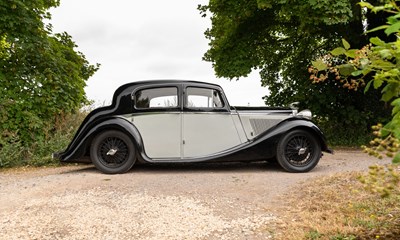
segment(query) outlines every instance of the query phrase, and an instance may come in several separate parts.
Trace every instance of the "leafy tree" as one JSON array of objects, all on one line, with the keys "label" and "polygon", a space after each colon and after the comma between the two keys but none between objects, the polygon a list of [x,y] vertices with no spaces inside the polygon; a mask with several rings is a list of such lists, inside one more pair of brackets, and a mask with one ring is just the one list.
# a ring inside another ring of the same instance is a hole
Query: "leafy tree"
[{"label": "leafy tree", "polygon": [[314,83],[324,82],[329,74],[334,75],[335,79],[347,89],[357,91],[360,85],[364,85],[367,82],[364,92],[368,92],[372,88],[381,90],[381,99],[385,102],[390,102],[393,107],[392,112],[392,118],[384,127],[381,123],[373,126],[374,134],[378,137],[371,142],[372,148],[364,147],[369,154],[382,158],[382,151],[389,157],[394,157],[393,161],[400,164],[400,71],[399,67],[400,55],[400,8],[397,3],[399,0],[387,1],[385,5],[375,6],[367,2],[359,2],[360,5],[367,8],[372,12],[384,11],[388,13],[387,24],[376,27],[370,31],[375,32],[379,30],[385,30],[384,33],[389,36],[397,36],[391,41],[385,41],[376,36],[369,39],[370,43],[360,49],[350,49],[350,45],[347,41],[343,39],[343,47],[338,47],[334,49],[328,54],[313,62],[313,67],[311,70],[311,78]]},{"label": "leafy tree", "polygon": [[377,24],[375,18],[381,16],[373,15],[367,15],[357,4],[358,0],[326,0],[322,1],[310,0],[282,0],[278,1],[256,0],[239,0],[235,1],[217,0],[210,0],[208,5],[198,6],[203,16],[211,13],[212,27],[204,33],[209,40],[210,49],[204,54],[204,60],[212,62],[216,75],[233,79],[248,75],[253,70],[259,70],[262,85],[268,87],[270,94],[265,99],[266,105],[284,105],[298,100],[303,108],[310,108],[322,123],[327,122],[324,126],[329,135],[338,139],[335,143],[354,144],[354,136],[367,134],[370,125],[377,121],[377,116],[383,117],[388,116],[388,109],[379,101],[379,97],[372,91],[365,95],[359,92],[349,91],[332,79],[324,84],[314,85],[309,81],[309,76],[307,69],[311,60],[324,55],[331,49],[340,44],[341,38],[346,38],[353,47],[363,47],[369,39],[364,33],[363,21],[374,27]]},{"label": "leafy tree", "polygon": [[87,102],[84,90],[86,80],[97,71],[98,66],[90,65],[83,54],[75,50],[76,45],[67,33],[53,34],[51,25],[43,22],[50,19],[49,8],[59,6],[59,0],[42,0],[36,1],[14,0],[0,1],[0,128],[3,139],[12,133],[18,132],[19,139],[26,143],[31,143],[35,138],[44,137],[42,129],[47,125],[51,126],[57,117],[61,114],[74,112]]},{"label": "leafy tree", "polygon": [[[311,70],[311,80],[315,83],[325,82],[328,78],[327,75],[333,75],[338,83],[343,84],[343,87],[353,91],[357,91],[360,85],[367,83],[364,92],[371,91],[371,88],[380,90],[381,99],[386,102],[391,103],[392,109],[392,119],[385,125],[379,123],[371,128],[374,130],[375,139],[370,142],[370,147],[362,146],[365,152],[376,157],[381,158],[385,155],[393,158],[393,163],[400,163],[400,72],[399,68],[400,54],[400,7],[398,4],[399,0],[385,0],[382,5],[375,6],[367,2],[358,3],[373,13],[380,12],[386,13],[387,19],[387,23],[372,29],[370,31],[375,33],[380,32],[369,39],[370,43],[360,49],[351,49],[349,43],[343,39],[343,46],[335,48],[328,54],[314,61]],[[361,182],[365,184],[366,188],[372,192],[378,193],[383,197],[389,196],[395,189],[399,187],[400,179],[400,175],[398,170],[395,166],[389,165],[384,167],[375,165],[370,167],[369,174],[360,178]],[[378,36],[382,36],[382,32],[390,38],[383,40]]]}]

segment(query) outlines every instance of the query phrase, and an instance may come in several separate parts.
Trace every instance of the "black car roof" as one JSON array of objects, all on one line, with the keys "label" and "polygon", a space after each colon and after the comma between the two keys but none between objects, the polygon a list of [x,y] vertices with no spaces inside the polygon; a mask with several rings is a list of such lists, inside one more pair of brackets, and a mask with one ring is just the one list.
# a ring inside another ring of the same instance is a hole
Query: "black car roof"
[{"label": "black car roof", "polygon": [[119,87],[119,89],[132,87],[133,86],[145,85],[160,84],[190,84],[197,85],[195,84],[204,85],[208,85],[221,88],[220,87],[220,86],[216,84],[205,82],[189,80],[184,80],[166,79],[161,79],[157,80],[141,80],[128,83],[123,85]]},{"label": "black car roof", "polygon": [[113,96],[112,105],[126,105],[130,103],[128,103],[131,99],[131,95],[136,89],[147,86],[156,85],[161,84],[159,85],[170,84],[177,85],[181,84],[185,84],[194,86],[207,87],[207,86],[215,88],[222,89],[219,85],[211,83],[197,81],[183,80],[178,80],[166,79],[164,80],[145,80],[137,81],[125,84],[116,89]]}]

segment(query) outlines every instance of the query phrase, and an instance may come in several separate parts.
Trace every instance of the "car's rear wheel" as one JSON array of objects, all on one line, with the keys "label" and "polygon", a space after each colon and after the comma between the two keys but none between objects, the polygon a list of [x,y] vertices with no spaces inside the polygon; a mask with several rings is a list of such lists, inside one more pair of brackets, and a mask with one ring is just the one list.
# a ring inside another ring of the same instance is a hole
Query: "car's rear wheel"
[{"label": "car's rear wheel", "polygon": [[129,171],[135,163],[136,155],[135,147],[131,140],[129,136],[122,132],[114,130],[109,130],[101,133],[96,136],[92,142],[90,153],[91,158],[93,163],[97,169],[104,173],[109,174],[114,174],[123,173]]},{"label": "car's rear wheel", "polygon": [[288,133],[281,138],[278,143],[277,148],[277,155],[276,157],[279,164],[282,167],[287,171],[292,172],[307,172],[313,169],[318,163],[321,157],[321,147],[319,142],[314,135],[306,131],[302,130],[295,130]]}]

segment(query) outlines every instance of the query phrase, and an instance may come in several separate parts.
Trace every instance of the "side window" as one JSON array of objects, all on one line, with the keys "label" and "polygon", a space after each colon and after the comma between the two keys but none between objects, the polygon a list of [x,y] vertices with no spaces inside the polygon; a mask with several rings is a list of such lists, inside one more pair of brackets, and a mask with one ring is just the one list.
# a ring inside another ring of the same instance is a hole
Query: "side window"
[{"label": "side window", "polygon": [[158,108],[169,108],[178,107],[178,89],[175,87],[164,87],[162,88],[156,88],[140,90],[135,93],[135,107],[139,109]]},{"label": "side window", "polygon": [[186,99],[185,107],[194,108],[220,108],[224,107],[224,104],[220,95],[219,91],[211,89],[203,88],[188,87],[186,90],[187,96],[187,101]]}]

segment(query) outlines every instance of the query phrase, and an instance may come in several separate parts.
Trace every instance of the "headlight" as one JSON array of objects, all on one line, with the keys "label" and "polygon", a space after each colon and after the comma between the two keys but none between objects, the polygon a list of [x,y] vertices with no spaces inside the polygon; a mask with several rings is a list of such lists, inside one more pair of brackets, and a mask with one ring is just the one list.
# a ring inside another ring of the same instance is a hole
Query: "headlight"
[{"label": "headlight", "polygon": [[303,110],[298,113],[297,112],[297,116],[298,116],[309,119],[311,120],[312,118],[312,114],[310,110],[306,109],[307,110]]}]

